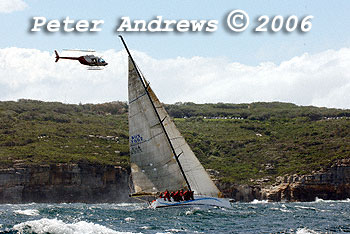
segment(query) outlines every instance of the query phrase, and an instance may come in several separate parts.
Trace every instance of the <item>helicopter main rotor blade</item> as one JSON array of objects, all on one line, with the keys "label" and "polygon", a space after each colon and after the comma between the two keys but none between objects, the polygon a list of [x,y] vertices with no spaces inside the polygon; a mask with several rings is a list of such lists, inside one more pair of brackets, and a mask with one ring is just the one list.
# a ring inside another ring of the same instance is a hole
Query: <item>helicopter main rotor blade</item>
[{"label": "helicopter main rotor blade", "polygon": [[87,50],[73,49],[62,49],[65,51],[73,51],[86,52],[97,52],[94,50]]}]

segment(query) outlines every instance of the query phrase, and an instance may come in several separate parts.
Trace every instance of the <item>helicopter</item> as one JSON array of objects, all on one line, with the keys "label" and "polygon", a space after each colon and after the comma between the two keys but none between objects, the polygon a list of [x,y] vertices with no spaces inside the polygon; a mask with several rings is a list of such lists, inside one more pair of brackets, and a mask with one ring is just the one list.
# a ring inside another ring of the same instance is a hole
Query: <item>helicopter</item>
[{"label": "helicopter", "polygon": [[[74,60],[78,60],[81,64],[89,66],[88,70],[100,70],[105,66],[109,64],[101,57],[98,57],[94,55],[88,55],[77,57],[60,57],[57,51],[55,49],[56,58],[55,62],[58,62],[59,59],[65,59]],[[96,51],[90,50],[70,50],[64,49],[67,51],[71,51],[90,52],[94,52]]]}]

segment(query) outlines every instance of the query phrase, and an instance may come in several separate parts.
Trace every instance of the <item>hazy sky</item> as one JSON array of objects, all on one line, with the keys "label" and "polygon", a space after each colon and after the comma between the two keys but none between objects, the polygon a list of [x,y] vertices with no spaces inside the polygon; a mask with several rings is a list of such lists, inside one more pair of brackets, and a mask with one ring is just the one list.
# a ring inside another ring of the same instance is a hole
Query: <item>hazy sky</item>
[{"label": "hazy sky", "polygon": [[[140,19],[149,21],[159,16],[169,20],[218,20],[217,30],[213,32],[128,32],[123,34],[139,66],[150,82],[162,102],[171,103],[178,101],[209,102],[234,102],[279,101],[295,103],[301,105],[310,105],[345,108],[350,108],[350,30],[350,1],[214,1],[141,1],[133,0],[123,1],[107,0],[101,1],[79,0],[75,1],[31,0],[0,0],[0,100],[14,100],[25,98],[74,103],[101,102],[127,99],[127,65],[126,56],[116,30],[122,17],[128,16],[132,20]],[[69,18],[76,20],[105,20],[100,32],[69,33],[63,32],[30,32],[32,25],[32,17],[43,16],[48,20]],[[265,14],[272,20],[273,16],[280,15],[286,19],[293,14],[300,20],[307,15],[313,15],[311,31],[304,33],[296,31],[289,33],[283,31],[254,33],[252,29],[258,25],[257,18]],[[98,55],[102,55],[109,64],[103,71],[90,71],[75,61],[64,61],[54,62],[53,49],[60,51],[65,48],[96,49]],[[233,33],[226,27],[226,16],[234,9],[243,9],[250,16],[250,26],[243,33]]]}]

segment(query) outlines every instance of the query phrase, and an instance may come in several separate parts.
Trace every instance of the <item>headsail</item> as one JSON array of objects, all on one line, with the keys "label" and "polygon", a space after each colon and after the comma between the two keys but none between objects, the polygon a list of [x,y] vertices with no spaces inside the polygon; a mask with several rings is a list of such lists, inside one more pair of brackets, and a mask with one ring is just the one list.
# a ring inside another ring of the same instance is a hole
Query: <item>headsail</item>
[{"label": "headsail", "polygon": [[184,138],[177,129],[174,123],[171,119],[167,112],[150,87],[148,89],[153,102],[157,106],[157,110],[159,115],[163,121],[163,124],[177,155],[192,189],[196,194],[205,195],[215,197],[219,196],[219,191],[216,186],[210,178],[208,174],[197,158]]}]

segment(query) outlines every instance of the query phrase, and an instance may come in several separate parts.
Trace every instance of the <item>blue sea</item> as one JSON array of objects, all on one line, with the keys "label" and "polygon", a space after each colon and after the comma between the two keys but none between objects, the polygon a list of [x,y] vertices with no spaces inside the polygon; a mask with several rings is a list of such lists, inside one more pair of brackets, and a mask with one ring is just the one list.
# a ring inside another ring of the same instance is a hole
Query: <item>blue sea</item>
[{"label": "blue sea", "polygon": [[40,233],[44,234],[55,233],[59,234],[92,233],[168,233],[256,233],[295,233],[299,234],[312,233],[345,233],[350,232],[350,200],[340,201],[327,201],[318,199],[314,202],[306,203],[268,203],[264,201],[254,201],[250,203],[235,203],[233,209],[193,207],[150,209],[144,203],[98,204],[83,204],[79,203],[67,204],[0,204],[0,233]]}]

